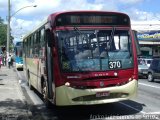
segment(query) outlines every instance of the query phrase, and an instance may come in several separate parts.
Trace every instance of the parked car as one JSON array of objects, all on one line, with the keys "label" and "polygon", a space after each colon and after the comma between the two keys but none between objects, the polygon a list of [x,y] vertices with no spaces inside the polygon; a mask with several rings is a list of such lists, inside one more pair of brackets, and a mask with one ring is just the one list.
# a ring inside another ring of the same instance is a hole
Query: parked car
[{"label": "parked car", "polygon": [[138,71],[139,77],[142,77],[147,78],[148,72],[148,68],[149,68],[146,63],[144,59],[138,59]]},{"label": "parked car", "polygon": [[150,65],[148,72],[148,80],[149,82],[153,82],[155,78],[156,79],[160,79],[160,58],[154,58]]}]

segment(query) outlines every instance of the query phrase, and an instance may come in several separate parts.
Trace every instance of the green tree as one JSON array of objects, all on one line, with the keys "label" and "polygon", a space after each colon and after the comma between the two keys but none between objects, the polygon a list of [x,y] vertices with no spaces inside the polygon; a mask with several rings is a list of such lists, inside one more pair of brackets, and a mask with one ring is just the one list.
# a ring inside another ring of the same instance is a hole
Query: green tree
[{"label": "green tree", "polygon": [[[4,24],[4,20],[0,17],[0,46],[6,46],[7,42],[7,24]],[[10,48],[12,46],[13,40],[14,39],[13,36],[10,36]]]},{"label": "green tree", "polygon": [[0,24],[4,22],[4,21],[0,16]]},{"label": "green tree", "polygon": [[4,20],[0,17],[0,46],[3,45],[3,46],[6,45],[7,39],[7,26],[8,25],[4,24]]}]

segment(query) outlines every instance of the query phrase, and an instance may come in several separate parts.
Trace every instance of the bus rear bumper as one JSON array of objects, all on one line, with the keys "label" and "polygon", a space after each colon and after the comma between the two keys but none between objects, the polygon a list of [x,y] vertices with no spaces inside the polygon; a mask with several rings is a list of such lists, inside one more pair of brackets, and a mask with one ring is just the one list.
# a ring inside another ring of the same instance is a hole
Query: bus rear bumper
[{"label": "bus rear bumper", "polygon": [[80,105],[87,105],[100,104],[116,102],[124,100],[127,100],[132,98],[135,96],[136,96],[138,84],[138,82],[137,80],[133,80],[122,86],[117,86],[105,88],[91,89],[77,89],[70,87],[64,85],[56,88],[56,105],[59,106]]}]

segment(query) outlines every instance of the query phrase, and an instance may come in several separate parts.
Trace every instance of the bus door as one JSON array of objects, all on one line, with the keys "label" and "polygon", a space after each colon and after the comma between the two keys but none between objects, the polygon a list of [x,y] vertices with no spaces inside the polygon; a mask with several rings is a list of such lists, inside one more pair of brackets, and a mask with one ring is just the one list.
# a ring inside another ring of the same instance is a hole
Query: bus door
[{"label": "bus door", "polygon": [[53,69],[54,61],[53,56],[54,58],[53,53],[53,42],[54,38],[53,34],[50,30],[46,30],[45,35],[46,33],[46,43],[47,41],[46,48],[46,61],[47,75],[48,90],[48,93],[49,99],[53,99],[53,95],[54,95],[53,93],[55,92],[54,85],[54,77],[52,76],[54,76],[53,72],[54,74]]}]

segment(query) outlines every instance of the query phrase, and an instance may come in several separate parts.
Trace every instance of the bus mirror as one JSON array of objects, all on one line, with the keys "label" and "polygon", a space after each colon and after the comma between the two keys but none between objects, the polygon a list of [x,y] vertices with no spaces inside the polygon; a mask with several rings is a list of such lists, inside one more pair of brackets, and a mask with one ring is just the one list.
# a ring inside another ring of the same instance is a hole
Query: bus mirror
[{"label": "bus mirror", "polygon": [[136,47],[137,55],[140,56],[141,54],[141,52],[139,42],[137,36],[137,31],[133,30],[132,30],[134,38],[133,37]]}]

